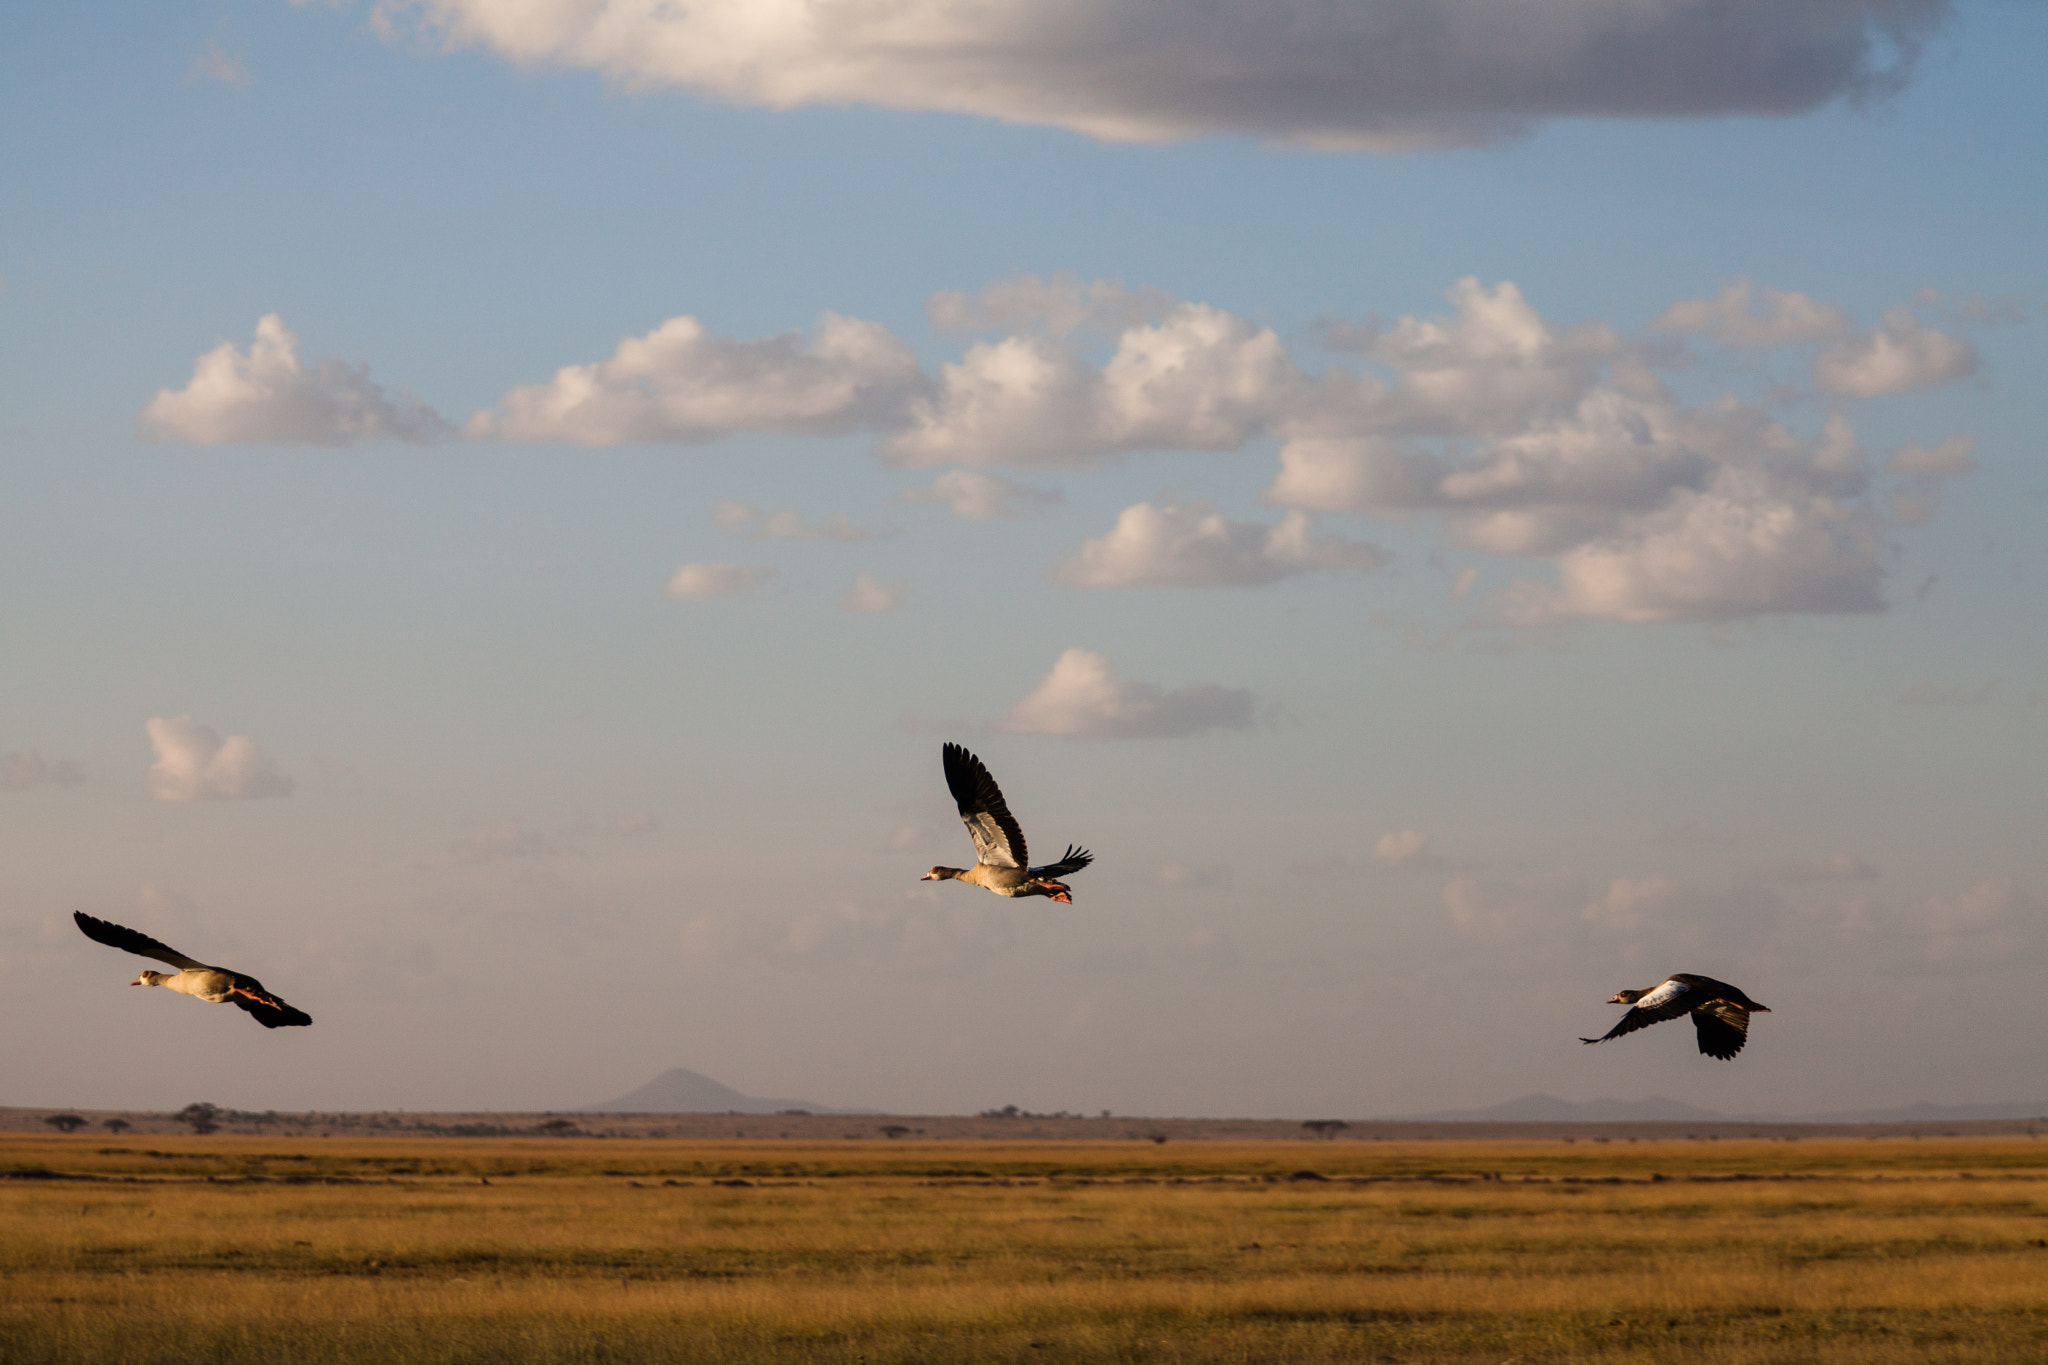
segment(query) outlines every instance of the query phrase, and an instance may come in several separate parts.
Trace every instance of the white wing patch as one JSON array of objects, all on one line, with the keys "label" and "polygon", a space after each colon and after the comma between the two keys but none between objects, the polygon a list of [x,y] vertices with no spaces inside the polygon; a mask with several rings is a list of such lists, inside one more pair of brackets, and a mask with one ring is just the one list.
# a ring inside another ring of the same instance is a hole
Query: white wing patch
[{"label": "white wing patch", "polygon": [[1690,990],[1684,983],[1668,979],[1656,988],[1639,999],[1634,1008],[1647,1011],[1655,1011],[1668,1005]]}]

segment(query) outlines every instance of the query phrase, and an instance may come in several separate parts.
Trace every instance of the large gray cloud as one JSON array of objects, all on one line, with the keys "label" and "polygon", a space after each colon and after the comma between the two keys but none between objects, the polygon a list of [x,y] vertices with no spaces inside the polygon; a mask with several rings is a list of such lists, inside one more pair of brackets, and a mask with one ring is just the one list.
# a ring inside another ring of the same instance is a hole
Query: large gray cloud
[{"label": "large gray cloud", "polygon": [[451,46],[483,46],[522,66],[592,69],[629,88],[690,88],[734,103],[775,107],[857,104],[955,112],[1060,127],[1111,140],[1160,141],[1223,133],[1335,149],[1401,150],[1490,141],[1555,117],[1683,117],[1790,114],[1894,89],[1909,76],[1919,45],[1951,12],[1950,0],[1336,0],[832,0],[773,6],[754,0],[697,0],[687,5],[651,5],[638,0],[379,0],[374,15],[384,31],[418,26]]}]

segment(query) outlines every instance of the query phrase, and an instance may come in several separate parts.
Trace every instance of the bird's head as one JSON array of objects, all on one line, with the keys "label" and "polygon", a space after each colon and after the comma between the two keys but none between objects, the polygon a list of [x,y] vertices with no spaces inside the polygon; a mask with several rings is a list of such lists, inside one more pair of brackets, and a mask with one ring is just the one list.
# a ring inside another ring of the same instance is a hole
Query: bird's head
[{"label": "bird's head", "polygon": [[134,981],[128,983],[132,986],[155,986],[168,979],[170,974],[163,973],[145,969]]},{"label": "bird's head", "polygon": [[918,880],[924,881],[950,879],[957,878],[960,870],[941,866],[934,866]]},{"label": "bird's head", "polygon": [[1643,996],[1646,992],[1640,990],[1624,989],[1609,998],[1608,1003],[1618,1003],[1632,1005]]}]

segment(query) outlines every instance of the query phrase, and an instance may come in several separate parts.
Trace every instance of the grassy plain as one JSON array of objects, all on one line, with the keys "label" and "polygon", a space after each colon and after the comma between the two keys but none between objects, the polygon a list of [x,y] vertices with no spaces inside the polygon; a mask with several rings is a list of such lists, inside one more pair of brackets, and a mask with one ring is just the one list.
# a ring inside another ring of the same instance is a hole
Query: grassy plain
[{"label": "grassy plain", "polygon": [[2048,1142],[2025,1137],[1912,1141],[1099,1143],[765,1142],[167,1137],[121,1139],[0,1135],[0,1362],[466,1363],[470,1362],[1427,1361],[1975,1362],[2048,1360]]}]

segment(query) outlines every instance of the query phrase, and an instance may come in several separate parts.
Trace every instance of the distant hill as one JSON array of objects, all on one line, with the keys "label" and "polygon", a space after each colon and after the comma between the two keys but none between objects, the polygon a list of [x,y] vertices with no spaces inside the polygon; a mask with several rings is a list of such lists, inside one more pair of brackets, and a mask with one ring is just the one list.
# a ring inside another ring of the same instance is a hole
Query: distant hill
[{"label": "distant hill", "polygon": [[772,1114],[798,1110],[819,1114],[870,1114],[878,1111],[859,1109],[838,1109],[799,1099],[751,1097],[700,1073],[682,1068],[672,1068],[630,1093],[613,1100],[584,1106],[575,1112],[612,1113],[717,1113]]},{"label": "distant hill", "polygon": [[1532,1122],[1771,1122],[1858,1123],[1943,1122],[2014,1119],[2048,1116],[2048,1101],[1940,1105],[1924,1102],[1901,1106],[1812,1114],[1756,1113],[1728,1114],[1704,1109],[1658,1094],[1638,1100],[1602,1099],[1576,1103],[1545,1094],[1533,1094],[1485,1108],[1401,1116],[1410,1121],[1527,1123]]}]

